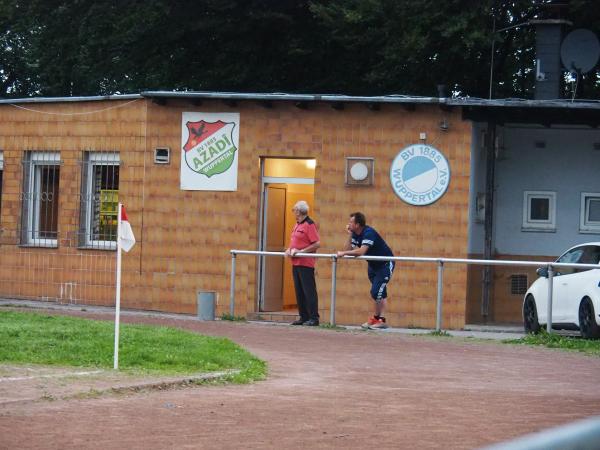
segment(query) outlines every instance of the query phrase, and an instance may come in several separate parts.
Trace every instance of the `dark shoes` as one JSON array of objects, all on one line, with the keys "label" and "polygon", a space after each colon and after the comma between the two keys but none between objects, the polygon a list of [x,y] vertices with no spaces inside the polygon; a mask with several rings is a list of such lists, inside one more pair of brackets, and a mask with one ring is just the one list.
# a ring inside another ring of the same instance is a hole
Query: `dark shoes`
[{"label": "dark shoes", "polygon": [[311,319],[305,321],[301,319],[297,320],[296,320],[290,324],[292,325],[296,325],[313,326],[319,326],[319,322],[320,321]]}]

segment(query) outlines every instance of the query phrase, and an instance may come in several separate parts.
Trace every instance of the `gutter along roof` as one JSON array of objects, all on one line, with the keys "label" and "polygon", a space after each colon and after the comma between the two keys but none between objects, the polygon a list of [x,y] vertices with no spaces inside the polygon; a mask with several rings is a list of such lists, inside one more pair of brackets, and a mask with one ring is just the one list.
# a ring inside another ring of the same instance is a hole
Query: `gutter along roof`
[{"label": "gutter along roof", "polygon": [[550,100],[502,99],[485,99],[469,97],[431,97],[400,95],[370,96],[355,96],[331,94],[250,93],[201,91],[144,91],[138,94],[119,94],[103,96],[61,97],[35,97],[15,99],[0,99],[0,104],[45,103],[102,101],[107,100],[131,100],[147,98],[158,104],[165,104],[171,99],[187,99],[199,104],[204,100],[220,100],[232,107],[240,101],[256,101],[267,107],[272,107],[274,102],[291,102],[300,109],[307,108],[309,104],[319,102],[329,103],[335,109],[343,109],[345,104],[361,103],[374,110],[379,110],[383,104],[398,104],[412,110],[418,104],[438,105],[443,109],[461,108],[464,119],[478,122],[491,121],[500,124],[508,122],[515,123],[533,123],[548,126],[555,124],[565,124],[586,125],[594,128],[600,126],[600,100],[574,100],[564,99]]}]

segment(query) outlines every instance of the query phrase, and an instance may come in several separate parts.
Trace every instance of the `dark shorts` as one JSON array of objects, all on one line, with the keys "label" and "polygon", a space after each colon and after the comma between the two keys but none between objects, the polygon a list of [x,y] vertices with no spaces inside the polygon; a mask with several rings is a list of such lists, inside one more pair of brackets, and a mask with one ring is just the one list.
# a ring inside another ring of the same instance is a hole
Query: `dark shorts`
[{"label": "dark shorts", "polygon": [[368,267],[368,277],[372,284],[370,294],[373,300],[378,303],[387,297],[387,291],[386,287],[392,275],[395,265],[394,261],[390,261],[375,269]]}]

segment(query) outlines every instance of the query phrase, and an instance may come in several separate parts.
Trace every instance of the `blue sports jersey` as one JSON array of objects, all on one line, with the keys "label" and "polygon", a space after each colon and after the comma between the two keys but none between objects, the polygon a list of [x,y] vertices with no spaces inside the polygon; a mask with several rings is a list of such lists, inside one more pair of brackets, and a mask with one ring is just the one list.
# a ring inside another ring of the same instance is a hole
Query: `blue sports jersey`
[{"label": "blue sports jersey", "polygon": [[[369,226],[365,226],[361,234],[359,235],[352,233],[351,243],[353,248],[358,248],[364,245],[370,246],[365,255],[366,256],[394,256],[392,250],[383,239],[376,231],[376,230]],[[388,261],[368,261],[369,267],[376,270],[382,267]]]}]

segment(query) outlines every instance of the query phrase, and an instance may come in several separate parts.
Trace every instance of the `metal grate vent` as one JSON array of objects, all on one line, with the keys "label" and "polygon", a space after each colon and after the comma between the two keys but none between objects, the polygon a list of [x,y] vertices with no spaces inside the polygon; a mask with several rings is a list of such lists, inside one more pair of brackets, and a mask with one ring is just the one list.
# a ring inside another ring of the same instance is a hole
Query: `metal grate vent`
[{"label": "metal grate vent", "polygon": [[515,274],[510,276],[511,294],[514,295],[522,295],[526,293],[528,284],[527,274]]}]

